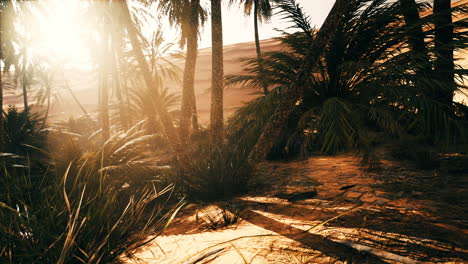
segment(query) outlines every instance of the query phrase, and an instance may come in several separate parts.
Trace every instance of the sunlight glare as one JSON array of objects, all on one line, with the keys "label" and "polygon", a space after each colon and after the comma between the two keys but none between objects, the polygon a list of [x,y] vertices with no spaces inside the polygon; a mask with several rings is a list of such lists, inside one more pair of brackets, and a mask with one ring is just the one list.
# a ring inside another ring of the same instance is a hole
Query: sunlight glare
[{"label": "sunlight glare", "polygon": [[30,56],[37,58],[44,58],[62,64],[66,67],[85,67],[89,62],[89,45],[86,41],[87,24],[81,11],[84,1],[76,0],[44,0],[33,3],[28,3],[29,12],[26,18],[23,18],[28,22],[24,26],[24,31],[29,41],[28,50]]}]

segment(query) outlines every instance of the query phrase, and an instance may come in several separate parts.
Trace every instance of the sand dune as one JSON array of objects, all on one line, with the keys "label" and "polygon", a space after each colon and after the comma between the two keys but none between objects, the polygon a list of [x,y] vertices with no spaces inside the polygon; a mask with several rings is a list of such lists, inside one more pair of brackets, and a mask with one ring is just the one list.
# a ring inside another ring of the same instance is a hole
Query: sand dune
[{"label": "sand dune", "polygon": [[[95,73],[82,70],[65,70],[64,77],[54,83],[59,90],[62,100],[62,104],[55,105],[54,112],[60,112],[66,116],[80,115],[82,112],[73,100],[67,88],[67,84],[73,90],[77,98],[85,107],[89,111],[94,111],[97,107],[97,77]],[[197,99],[197,107],[202,122],[209,120],[210,97],[211,75],[211,48],[207,48],[199,50],[199,55],[197,60],[195,82],[195,91]],[[242,73],[242,64],[241,59],[246,58],[255,57],[255,46],[254,42],[248,42],[224,46],[224,70],[226,75],[231,74],[238,74]],[[255,97],[258,91],[254,89],[235,87],[230,87],[225,90],[225,100],[224,105],[227,115],[246,101],[248,101]],[[5,105],[14,104],[22,108],[22,96],[21,83],[14,85],[13,76],[6,76],[3,81],[10,84],[5,93]],[[264,52],[279,50],[284,46],[276,39],[268,39],[261,42]],[[164,84],[172,93],[181,94],[181,84],[169,81]],[[184,67],[184,59],[168,59],[182,70]],[[31,100],[34,95],[30,94]]]},{"label": "sand dune", "polygon": [[[67,116],[80,115],[82,113],[77,104],[73,101],[67,86],[71,88],[80,102],[90,111],[96,110],[97,106],[97,75],[93,72],[78,70],[66,70],[63,78],[55,83],[56,87],[60,88],[61,104],[55,104],[53,111],[57,113],[61,113]],[[206,122],[209,118],[211,75],[211,48],[200,49],[197,61],[195,80],[195,89],[198,113],[202,122]],[[229,45],[224,46],[224,70],[226,75],[242,73],[242,58],[252,58],[256,56],[254,42],[248,42]],[[255,98],[260,91],[249,87],[231,87],[225,89],[224,105],[226,117],[245,102]],[[7,84],[7,90],[5,93],[5,105],[12,104],[22,106],[21,88],[18,83],[15,90],[13,84],[12,77],[5,76],[4,80]],[[278,39],[267,39],[261,41],[262,48],[262,52],[275,51],[286,48]],[[164,84],[172,93],[181,94],[181,84],[169,81]],[[457,55],[463,59],[456,62],[465,68],[468,68],[468,51],[464,51]],[[184,65],[184,59],[169,59],[183,71]],[[468,101],[466,96],[459,93],[454,97],[456,101]],[[455,6],[468,4],[468,0],[462,0],[452,4]],[[456,20],[466,19],[466,17],[455,17]],[[62,80],[69,80],[67,83]]]}]

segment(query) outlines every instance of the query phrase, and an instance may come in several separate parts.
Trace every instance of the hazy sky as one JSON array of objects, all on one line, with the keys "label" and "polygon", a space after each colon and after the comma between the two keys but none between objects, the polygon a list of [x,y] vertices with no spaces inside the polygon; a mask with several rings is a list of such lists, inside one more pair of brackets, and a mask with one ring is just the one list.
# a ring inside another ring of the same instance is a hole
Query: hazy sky
[{"label": "hazy sky", "polygon": [[[243,13],[243,7],[239,7],[238,5],[228,6],[227,4],[227,0],[224,1],[223,20],[224,44],[226,45],[235,43],[253,41],[254,40],[253,17],[245,17]],[[297,0],[304,9],[306,13],[311,19],[313,25],[320,26],[323,22],[335,1],[333,0]],[[260,39],[265,39],[280,35],[274,30],[275,28],[286,29],[289,25],[275,15],[271,21],[260,26]],[[202,36],[200,48],[211,47],[211,40],[210,21],[207,21]]]}]

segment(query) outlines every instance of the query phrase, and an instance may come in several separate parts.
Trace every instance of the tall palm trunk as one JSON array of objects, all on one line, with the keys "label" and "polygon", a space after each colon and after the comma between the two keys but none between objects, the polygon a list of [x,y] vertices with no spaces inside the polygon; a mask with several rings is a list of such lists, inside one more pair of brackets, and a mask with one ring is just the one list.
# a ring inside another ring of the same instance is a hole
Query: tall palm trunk
[{"label": "tall palm trunk", "polygon": [[[5,139],[4,123],[3,106],[3,93],[2,70],[0,65],[0,152],[2,151],[5,145],[6,140]],[[0,34],[0,47],[1,45],[1,32]]]},{"label": "tall palm trunk", "polygon": [[415,0],[400,0],[400,2],[407,27],[408,38],[408,42],[416,58],[417,65],[419,72],[424,71],[428,71],[430,68],[429,59],[425,43],[425,35],[423,31],[420,18],[417,4]]},{"label": "tall palm trunk", "polygon": [[100,96],[99,100],[100,118],[101,125],[103,138],[106,140],[110,138],[110,131],[109,108],[109,72],[110,65],[109,65],[111,50],[109,45],[110,43],[111,37],[107,27],[105,27],[102,32],[102,34],[104,37],[101,45],[102,49],[99,66],[99,80],[98,84],[100,87]]},{"label": "tall palm trunk", "polygon": [[89,115],[88,113],[84,107],[78,99],[73,91],[70,87],[68,81],[65,81],[65,89],[69,91],[70,95],[72,96],[72,98],[81,110],[85,116],[89,117]]},{"label": "tall palm trunk", "polygon": [[408,30],[408,41],[410,45],[413,50],[423,56],[426,52],[426,48],[424,39],[425,37],[422,27],[421,23],[417,4],[415,0],[400,0],[400,2],[405,20]]},{"label": "tall palm trunk", "polygon": [[260,137],[248,156],[248,162],[251,167],[256,167],[258,163],[264,160],[282,129],[294,107],[302,95],[304,90],[304,85],[310,77],[313,69],[320,59],[326,46],[334,35],[333,32],[340,24],[345,13],[349,6],[354,1],[344,0],[337,0],[317,35],[309,48],[310,53],[304,59],[295,79],[286,90],[272,116],[266,125]]},{"label": "tall palm trunk", "polygon": [[24,54],[22,69],[22,86],[23,98],[24,110],[27,111],[28,111],[29,108],[28,103],[27,84],[28,85],[27,81],[26,70],[26,54]]},{"label": "tall palm trunk", "polygon": [[262,81],[262,86],[264,94],[266,95],[269,93],[267,84],[263,78],[264,78],[264,66],[262,56],[260,41],[259,36],[258,22],[259,18],[259,0],[254,0],[254,28],[255,40],[257,59],[260,72],[260,78],[262,78],[261,83]]},{"label": "tall palm trunk", "polygon": [[119,105],[120,122],[122,128],[127,129],[128,125],[127,117],[128,109],[126,109],[122,94],[122,88],[119,71],[118,66],[119,62],[118,51],[117,51],[120,47],[119,39],[117,33],[117,29],[113,28],[112,31],[112,51],[110,55],[112,62],[112,74],[114,86],[118,101]]},{"label": "tall palm trunk", "polygon": [[[100,100],[99,105],[100,103],[100,118],[102,130],[103,137],[105,140],[109,139],[110,135],[109,109],[108,76],[108,70],[107,72],[108,67],[104,59],[103,61],[102,59],[100,67],[99,82],[101,93]],[[107,44],[107,40],[105,44],[107,46],[108,42]],[[108,52],[103,53],[107,55]],[[108,50],[106,46],[106,51]]]},{"label": "tall palm trunk", "polygon": [[210,122],[212,137],[212,146],[220,146],[223,142],[223,80],[224,76],[223,61],[223,42],[222,21],[221,0],[211,0],[211,10],[212,14],[211,19],[212,41],[212,76],[211,99]]},{"label": "tall palm trunk", "polygon": [[435,37],[435,53],[436,57],[435,64],[435,74],[442,86],[437,89],[436,95],[443,104],[451,105],[453,100],[453,94],[455,89],[454,74],[454,57],[453,53],[454,49],[453,38],[453,29],[451,9],[451,0],[434,0],[434,15]]},{"label": "tall palm trunk", "polygon": [[428,92],[428,94],[432,96],[431,88],[425,80],[431,75],[432,68],[428,53],[426,48],[425,41],[425,35],[421,24],[421,20],[419,15],[418,6],[415,0],[399,0],[401,6],[405,21],[407,32],[408,41],[412,54],[415,65],[415,77],[414,82],[415,86]]},{"label": "tall palm trunk", "polygon": [[[1,63],[0,65],[0,152],[4,149],[5,143],[5,136],[4,125],[3,104],[3,89],[2,74],[3,72],[1,68]],[[3,23],[3,10],[0,10],[0,53],[1,53],[3,45],[2,40],[4,30]]]},{"label": "tall palm trunk", "polygon": [[[130,41],[132,46],[132,50],[142,73],[146,86],[147,90],[155,89],[153,78],[151,74],[146,60],[141,49],[140,43],[138,39],[137,31],[130,14],[126,0],[121,0],[119,3],[121,4],[122,14],[127,30]],[[165,135],[174,152],[183,172],[188,172],[189,168],[189,161],[184,152],[184,148],[180,141],[171,117],[167,111],[163,107],[158,107],[157,112],[164,130]]]},{"label": "tall palm trunk", "polygon": [[45,112],[42,126],[45,127],[45,125],[46,125],[50,110],[51,102],[51,92],[50,88],[51,88],[48,84],[47,91],[48,89],[47,94],[47,105],[46,110]]},{"label": "tall palm trunk", "polygon": [[190,26],[187,41],[187,54],[185,64],[183,80],[183,88],[181,112],[182,113],[180,123],[180,136],[182,142],[187,142],[190,132],[190,119],[192,118],[193,125],[195,129],[198,127],[198,121],[196,117],[196,103],[194,87],[195,77],[195,72],[198,48],[198,36],[199,22],[198,13],[200,0],[192,0],[190,4],[191,5],[190,16]]}]

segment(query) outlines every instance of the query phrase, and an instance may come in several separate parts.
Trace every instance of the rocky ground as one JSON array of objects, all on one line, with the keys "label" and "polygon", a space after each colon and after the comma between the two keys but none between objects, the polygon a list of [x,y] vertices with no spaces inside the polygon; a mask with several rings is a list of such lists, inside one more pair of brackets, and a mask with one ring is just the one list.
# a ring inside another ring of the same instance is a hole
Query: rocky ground
[{"label": "rocky ground", "polygon": [[[269,162],[262,165],[252,183],[251,193],[233,200],[207,205],[193,204],[186,206],[171,227],[133,258],[129,263],[185,263],[222,263],[226,264],[237,263],[468,263],[468,219],[466,210],[468,174],[466,170],[460,169],[460,164],[449,164],[452,159],[448,158],[447,165],[435,170],[416,170],[411,165],[392,161],[384,161],[381,170],[370,172],[363,170],[356,159],[350,156],[315,156],[305,160],[286,162]],[[226,227],[221,227],[227,222],[235,222]],[[217,220],[223,215],[227,220]]]}]

